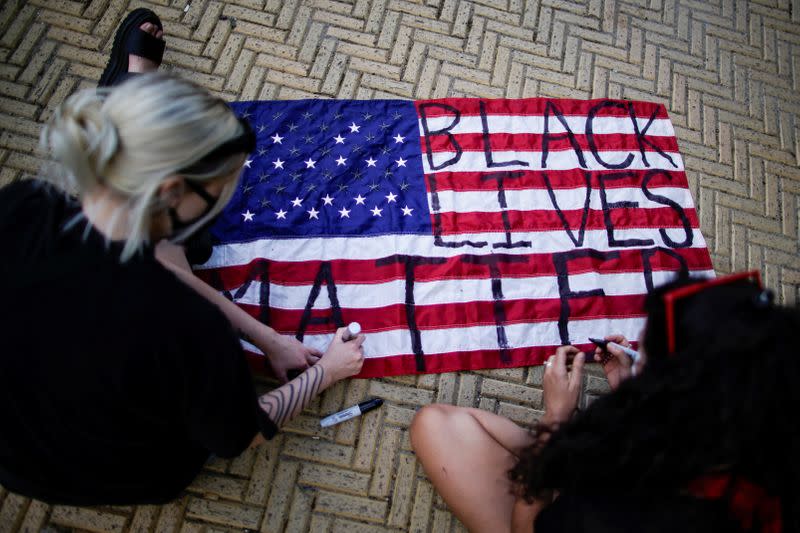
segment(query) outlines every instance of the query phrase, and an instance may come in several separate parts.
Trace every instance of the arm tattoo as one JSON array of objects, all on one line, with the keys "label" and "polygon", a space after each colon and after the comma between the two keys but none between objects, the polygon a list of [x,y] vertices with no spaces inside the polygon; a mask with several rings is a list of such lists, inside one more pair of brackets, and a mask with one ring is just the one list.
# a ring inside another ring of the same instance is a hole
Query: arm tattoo
[{"label": "arm tattoo", "polygon": [[287,384],[260,397],[259,402],[261,407],[279,428],[296,416],[319,394],[324,379],[324,369],[320,366],[313,366],[298,377]]}]

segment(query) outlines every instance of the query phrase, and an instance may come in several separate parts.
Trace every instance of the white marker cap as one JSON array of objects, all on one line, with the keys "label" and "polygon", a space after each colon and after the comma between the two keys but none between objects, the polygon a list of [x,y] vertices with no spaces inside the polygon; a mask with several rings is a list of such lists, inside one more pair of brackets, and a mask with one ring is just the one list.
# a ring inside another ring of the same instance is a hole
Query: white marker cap
[{"label": "white marker cap", "polygon": [[362,328],[358,322],[352,322],[348,325],[343,337],[343,341],[348,341],[354,338],[361,333]]}]

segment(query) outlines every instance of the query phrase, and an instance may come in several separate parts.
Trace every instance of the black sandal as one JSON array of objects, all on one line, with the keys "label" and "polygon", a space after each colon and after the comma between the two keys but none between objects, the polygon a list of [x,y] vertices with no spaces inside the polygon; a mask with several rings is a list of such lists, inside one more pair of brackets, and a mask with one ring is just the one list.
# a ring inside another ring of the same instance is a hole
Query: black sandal
[{"label": "black sandal", "polygon": [[138,8],[129,13],[116,32],[110,58],[108,63],[98,83],[98,87],[103,87],[116,85],[128,78],[128,70],[129,66],[128,55],[132,54],[146,58],[160,65],[162,61],[165,48],[165,41],[154,36],[140,29],[142,24],[149,22],[155,25],[163,32],[163,26],[158,16],[151,10],[144,8]]}]

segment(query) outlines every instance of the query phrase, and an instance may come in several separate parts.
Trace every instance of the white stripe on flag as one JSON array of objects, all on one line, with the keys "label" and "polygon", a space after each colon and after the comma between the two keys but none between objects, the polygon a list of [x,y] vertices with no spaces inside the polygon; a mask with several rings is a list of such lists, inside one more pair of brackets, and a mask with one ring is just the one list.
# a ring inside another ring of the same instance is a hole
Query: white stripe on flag
[{"label": "white stripe on flag", "polygon": [[[527,152],[517,151],[492,151],[493,161],[497,163],[515,160],[525,162],[527,166],[518,164],[492,168],[487,166],[486,155],[482,152],[464,151],[456,162],[435,171],[431,169],[426,153],[422,155],[423,170],[426,175],[435,172],[490,172],[524,170],[565,170],[582,168],[575,150],[549,151],[546,161],[546,168],[541,166],[542,152],[536,151]],[[673,159],[674,165],[658,152],[645,152],[648,164],[643,162],[640,151],[602,151],[600,157],[608,164],[618,164],[626,160],[629,155],[634,155],[631,164],[623,170],[641,170],[660,169],[677,171],[684,169],[681,155],[676,152],[663,152]],[[589,150],[582,152],[588,170],[607,170]],[[433,164],[437,167],[456,156],[456,152],[441,151],[433,153]]]},{"label": "white stripe on flag", "polygon": [[[209,261],[203,265],[192,267],[198,269],[220,268],[248,264],[255,258],[297,262],[340,259],[373,260],[386,257],[387,253],[427,257],[456,257],[464,254],[481,255],[491,255],[497,253],[524,255],[539,253],[555,253],[575,250],[575,245],[564,230],[534,232],[515,232],[511,235],[514,241],[529,240],[533,246],[498,250],[491,244],[505,242],[504,232],[450,235],[442,237],[445,242],[468,240],[475,241],[487,241],[489,245],[479,248],[467,246],[457,248],[436,246],[432,235],[403,234],[362,237],[358,236],[298,238],[262,240],[216,246]],[[651,228],[636,229],[618,229],[613,233],[618,240],[637,238],[654,240],[653,246],[667,246],[661,237],[660,232]],[[582,247],[602,251],[620,251],[618,247],[609,247],[607,231],[603,230],[586,230]],[[707,248],[699,229],[693,229],[693,248]],[[686,235],[682,228],[665,230],[673,240],[682,241]]]},{"label": "white stripe on flag", "polygon": [[[544,115],[529,116],[511,115],[487,115],[488,129],[489,133],[544,134]],[[592,122],[592,129],[594,134],[635,134],[632,120],[628,117],[595,117]],[[458,124],[446,132],[454,135],[474,133],[483,133],[483,128],[480,116],[461,116]],[[669,119],[655,119],[647,130],[645,137],[655,136],[668,137],[676,136],[674,130]],[[432,132],[450,127],[455,119],[454,115],[427,118],[428,130]],[[587,116],[565,116],[564,118],[573,134],[585,134],[586,130]],[[557,134],[566,133],[565,129],[556,116],[550,116],[548,120],[549,134]],[[637,117],[637,124],[640,132],[648,125],[649,118]],[[425,135],[421,118],[419,124],[420,136]]]},{"label": "white stripe on flag", "polygon": [[[437,192],[439,204],[439,212],[501,212],[505,210],[500,206],[495,191],[462,191],[445,190]],[[511,189],[505,188],[504,193],[508,210],[532,211],[537,210],[555,211],[555,207],[546,191],[541,189]],[[641,188],[610,188],[605,190],[608,204],[625,201],[637,202],[640,208],[665,208],[664,204],[651,201],[645,195]],[[583,210],[586,197],[586,187],[569,189],[556,189],[553,192],[560,210]],[[691,195],[688,189],[672,187],[654,187],[648,190],[671,199],[683,208],[694,208]],[[593,189],[590,195],[590,209],[603,210],[599,190]],[[430,192],[428,205],[432,205]]]},{"label": "white stripe on flag", "polygon": [[[494,302],[491,278],[479,279],[449,279],[414,283],[414,298],[416,306],[476,302]],[[337,282],[337,296],[340,307],[344,309],[375,308],[405,303],[406,280],[393,280],[388,282],[369,284],[352,284]],[[569,275],[570,288],[574,291],[585,291],[602,288],[607,296],[622,296],[643,294],[647,292],[643,272],[600,274],[596,272]],[[555,275],[523,278],[502,278],[502,289],[505,302],[516,300],[559,299],[558,281]],[[304,310],[311,290],[311,285],[283,285],[271,283],[269,306],[274,309],[293,310]],[[261,283],[253,281],[244,294],[235,301],[239,304],[260,305],[260,295]],[[653,271],[652,277],[655,287],[668,282],[676,276],[677,272]],[[320,310],[329,309],[331,305],[327,291],[323,289],[315,300],[314,309]],[[697,277],[713,277],[713,270],[695,270],[690,275]],[[236,292],[237,287],[229,290]]]}]

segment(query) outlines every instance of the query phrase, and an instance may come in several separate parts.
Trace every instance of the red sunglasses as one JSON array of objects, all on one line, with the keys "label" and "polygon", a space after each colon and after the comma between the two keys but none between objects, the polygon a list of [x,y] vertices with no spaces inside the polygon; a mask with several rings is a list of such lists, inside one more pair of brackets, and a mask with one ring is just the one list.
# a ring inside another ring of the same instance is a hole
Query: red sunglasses
[{"label": "red sunglasses", "polygon": [[763,290],[763,286],[759,271],[752,271],[733,274],[677,288],[667,293],[662,297],[665,305],[668,348],[668,353],[671,354],[675,352],[676,345],[675,332],[675,307],[677,302],[684,300],[709,288],[714,287],[733,284],[743,281],[750,281],[754,282]]}]

